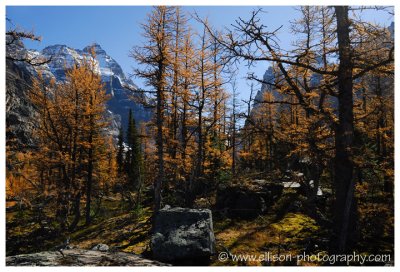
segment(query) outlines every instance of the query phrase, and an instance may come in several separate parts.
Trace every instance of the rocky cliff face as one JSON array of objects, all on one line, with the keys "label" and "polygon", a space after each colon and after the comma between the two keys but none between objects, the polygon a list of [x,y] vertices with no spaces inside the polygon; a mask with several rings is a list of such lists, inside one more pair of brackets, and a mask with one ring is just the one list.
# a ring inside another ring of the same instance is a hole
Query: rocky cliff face
[{"label": "rocky cliff face", "polygon": [[19,66],[10,60],[6,60],[6,119],[7,127],[6,131],[7,137],[7,141],[15,141],[15,145],[20,147],[33,146],[33,141],[31,135],[32,130],[34,126],[33,122],[35,111],[28,98],[28,91],[31,84],[31,72],[23,66]]},{"label": "rocky cliff face", "polygon": [[81,50],[71,48],[65,45],[55,45],[44,48],[41,52],[33,50],[29,50],[25,49],[22,43],[18,43],[8,46],[7,50],[12,50],[14,56],[29,56],[29,58],[45,59],[52,58],[50,63],[39,66],[33,66],[23,62],[17,62],[7,61],[7,76],[6,80],[7,96],[7,127],[10,131],[7,135],[7,139],[16,138],[19,142],[31,144],[31,138],[29,134],[33,125],[31,119],[35,112],[27,96],[32,76],[36,76],[39,70],[47,79],[54,78],[58,81],[64,81],[66,68],[70,68],[75,63],[80,63],[84,57],[89,57],[91,48],[96,52],[95,68],[96,72],[101,74],[102,80],[105,85],[106,91],[111,97],[107,104],[107,108],[106,117],[111,121],[107,133],[116,138],[118,134],[118,130],[121,125],[126,129],[128,122],[128,115],[129,109],[132,109],[137,122],[144,121],[148,121],[151,117],[151,112],[132,100],[132,97],[139,96],[131,91],[138,88],[130,79],[126,77],[120,65],[102,49],[99,44],[93,44],[88,46]]},{"label": "rocky cliff face", "polygon": [[268,92],[273,92],[274,96],[278,94],[278,92],[270,85],[268,84],[274,84],[275,77],[274,72],[272,67],[269,67],[265,72],[263,76],[263,82],[260,89],[257,93],[254,99],[255,100],[254,105],[255,108],[260,105],[259,101],[260,102],[264,100],[264,94]]}]

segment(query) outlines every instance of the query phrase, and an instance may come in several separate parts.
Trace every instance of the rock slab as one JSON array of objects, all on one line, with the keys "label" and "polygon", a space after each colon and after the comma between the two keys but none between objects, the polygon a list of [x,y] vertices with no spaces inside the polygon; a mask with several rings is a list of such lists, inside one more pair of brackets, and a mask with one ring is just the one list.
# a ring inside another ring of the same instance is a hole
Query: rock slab
[{"label": "rock slab", "polygon": [[48,251],[30,254],[25,254],[6,257],[6,265],[9,266],[163,266],[167,265],[160,262],[146,259],[138,255],[124,252],[106,252],[90,250],[76,249],[66,249],[61,252],[59,251]]}]

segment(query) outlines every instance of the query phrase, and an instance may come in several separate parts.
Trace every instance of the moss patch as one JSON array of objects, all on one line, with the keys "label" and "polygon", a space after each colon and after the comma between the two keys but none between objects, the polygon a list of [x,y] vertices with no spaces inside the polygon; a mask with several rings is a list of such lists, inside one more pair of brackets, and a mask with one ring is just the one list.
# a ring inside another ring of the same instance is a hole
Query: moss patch
[{"label": "moss patch", "polygon": [[[239,254],[259,256],[268,252],[271,254],[290,254],[294,256],[300,253],[304,248],[304,242],[305,240],[316,236],[320,228],[313,219],[303,214],[297,213],[289,213],[278,222],[274,222],[274,215],[267,215],[259,217],[255,220],[251,221],[235,221],[228,219],[215,222],[215,232],[217,244],[217,253],[228,250],[232,254],[238,255]],[[212,260],[212,265],[218,266],[235,265],[264,265],[263,261],[253,259],[240,262],[234,262],[230,260],[226,262],[220,262],[216,256]],[[285,263],[273,263],[269,265],[282,265]],[[303,265],[312,265],[306,263]]]}]

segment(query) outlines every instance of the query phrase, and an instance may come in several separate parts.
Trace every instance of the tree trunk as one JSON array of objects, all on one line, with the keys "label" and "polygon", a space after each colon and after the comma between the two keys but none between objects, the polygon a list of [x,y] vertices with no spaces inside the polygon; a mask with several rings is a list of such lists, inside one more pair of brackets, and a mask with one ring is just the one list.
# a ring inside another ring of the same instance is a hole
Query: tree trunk
[{"label": "tree trunk", "polygon": [[202,107],[199,108],[198,121],[198,146],[197,155],[196,174],[196,178],[202,176],[203,168],[202,170],[203,162],[203,140],[202,121]]},{"label": "tree trunk", "polygon": [[233,120],[232,137],[232,167],[231,172],[232,170],[232,176],[235,177],[236,173],[236,122],[235,101],[233,107],[234,108],[232,116]]},{"label": "tree trunk", "polygon": [[91,221],[90,210],[91,212],[91,196],[92,186],[93,166],[93,151],[91,147],[88,152],[89,152],[89,156],[88,161],[89,159],[88,166],[88,171],[86,189],[86,225],[89,225]]},{"label": "tree trunk", "polygon": [[[157,92],[156,122],[157,128],[157,136],[156,140],[158,159],[158,175],[154,183],[154,213],[157,214],[161,207],[161,190],[163,182],[164,176],[164,168],[163,145],[163,102],[164,104],[163,97],[163,91],[161,86],[159,86]],[[160,75],[158,79],[159,81],[159,85],[161,85],[161,80],[162,74],[164,69],[162,63],[159,66],[159,71]]]},{"label": "tree trunk", "polygon": [[73,231],[76,227],[78,224],[81,217],[80,208],[81,193],[80,191],[76,194],[74,204],[74,219],[69,228],[70,231]]},{"label": "tree trunk", "polygon": [[[88,171],[87,175],[86,194],[86,225],[89,225],[91,221],[90,210],[91,212],[91,193],[92,189],[93,169],[93,163],[94,159],[93,148],[93,144],[94,124],[94,117],[92,112],[89,116],[90,129],[89,134],[88,145],[89,143],[88,158]],[[91,94],[90,101],[90,106],[93,107],[93,97]]]},{"label": "tree trunk", "polygon": [[352,71],[353,67],[350,40],[350,21],[348,15],[348,6],[335,6],[337,22],[337,32],[339,51],[338,92],[338,107],[339,119],[335,133],[335,188],[336,194],[335,203],[334,226],[334,233],[332,242],[333,251],[337,253],[343,253],[350,249],[352,241],[354,243],[356,222],[356,205],[354,197],[353,165],[352,156],[352,151],[354,135],[353,104],[353,78]]}]

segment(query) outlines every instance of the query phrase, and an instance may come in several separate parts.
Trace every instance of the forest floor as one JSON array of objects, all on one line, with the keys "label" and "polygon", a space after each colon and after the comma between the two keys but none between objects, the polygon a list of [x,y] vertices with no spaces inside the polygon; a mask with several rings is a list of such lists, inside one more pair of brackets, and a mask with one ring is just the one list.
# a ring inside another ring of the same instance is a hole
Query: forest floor
[{"label": "forest floor", "polygon": [[[146,208],[133,212],[126,212],[119,197],[108,197],[102,200],[101,208],[97,215],[93,218],[93,222],[87,227],[82,221],[72,233],[58,233],[52,225],[48,226],[37,223],[33,220],[35,215],[29,210],[16,210],[7,212],[7,256],[49,250],[53,250],[69,236],[71,245],[84,249],[89,249],[98,244],[106,244],[113,250],[128,252],[149,256],[149,249],[151,220],[151,210]],[[320,228],[314,220],[300,213],[288,213],[278,221],[272,213],[263,215],[251,220],[229,219],[217,214],[213,215],[213,220],[217,246],[217,255],[212,257],[210,265],[267,265],[257,258],[260,254],[298,254],[307,248],[307,241],[316,236],[320,232]],[[231,254],[245,254],[257,256],[256,260],[250,260],[238,262],[231,261],[221,262],[217,258],[220,251],[227,251]],[[271,265],[292,265],[293,261],[276,262]],[[302,265],[319,265],[311,262]]]}]

